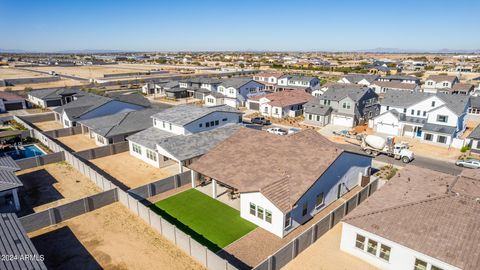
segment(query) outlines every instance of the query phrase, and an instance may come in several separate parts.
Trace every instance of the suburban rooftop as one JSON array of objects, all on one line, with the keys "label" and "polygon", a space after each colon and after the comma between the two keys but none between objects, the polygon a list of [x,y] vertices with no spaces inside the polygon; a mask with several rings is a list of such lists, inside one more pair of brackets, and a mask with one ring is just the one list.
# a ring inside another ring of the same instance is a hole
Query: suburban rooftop
[{"label": "suburban rooftop", "polygon": [[204,107],[192,105],[179,105],[167,109],[158,113],[153,115],[152,118],[162,121],[183,126],[195,120],[214,112],[225,112],[236,113],[241,114],[241,112],[234,108],[227,105],[221,105],[208,107]]}]

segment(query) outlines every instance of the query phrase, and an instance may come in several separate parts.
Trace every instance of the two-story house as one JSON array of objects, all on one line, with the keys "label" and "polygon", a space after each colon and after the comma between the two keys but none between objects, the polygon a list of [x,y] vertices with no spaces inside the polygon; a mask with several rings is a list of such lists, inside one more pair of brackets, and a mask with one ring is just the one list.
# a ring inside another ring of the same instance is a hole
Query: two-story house
[{"label": "two-story house", "polygon": [[134,134],[126,138],[129,142],[129,151],[131,155],[149,164],[158,168],[164,167],[175,163],[179,163],[179,171],[182,172],[184,165],[188,165],[193,159],[205,153],[216,145],[221,141],[227,138],[239,127],[236,125],[242,121],[242,113],[236,109],[226,105],[208,107],[204,107],[189,105],[179,105],[167,109],[151,116],[152,126],[144,130]]},{"label": "two-story house", "polygon": [[279,91],[288,90],[302,89],[308,92],[311,92],[311,89],[316,86],[320,84],[320,80],[317,77],[300,75],[292,75],[286,74],[288,75],[284,75],[278,79],[277,88]]},{"label": "two-story house", "polygon": [[379,75],[365,74],[348,74],[344,76],[344,77],[337,81],[337,83],[356,84],[368,86],[374,81],[378,79],[380,77]]},{"label": "two-story house", "polygon": [[44,89],[31,91],[27,93],[29,102],[43,108],[61,106],[73,101],[78,98],[84,96],[85,94],[84,92],[78,89],[62,88],[57,89]]},{"label": "two-story house", "polygon": [[324,94],[308,102],[304,106],[304,111],[305,123],[317,126],[323,126],[330,124],[348,127],[353,127],[374,117],[379,114],[378,96],[372,89],[362,85],[348,84],[336,84],[330,86]]},{"label": "two-story house", "polygon": [[206,77],[196,77],[179,81],[179,87],[187,89],[187,97],[192,97],[203,100],[205,96],[211,92],[217,91],[218,86],[223,82],[218,79]]},{"label": "two-story house", "polygon": [[259,82],[265,85],[265,90],[275,91],[277,87],[278,79],[282,77],[284,74],[280,72],[262,72],[254,75],[253,78],[254,80]]},{"label": "two-story house", "polygon": [[459,95],[449,95],[440,93],[436,94],[420,92],[387,91],[381,103],[380,114],[371,121],[368,125],[377,132],[391,135],[412,137],[417,139],[442,145],[451,145],[453,139],[463,132],[465,128],[464,122],[468,107],[469,99],[467,96]]},{"label": "two-story house", "polygon": [[379,81],[396,82],[400,83],[413,84],[421,85],[420,84],[420,78],[414,76],[400,75],[389,75],[391,76],[386,76],[380,77],[375,80]]},{"label": "two-story house", "polygon": [[459,82],[457,76],[441,75],[430,75],[425,82],[424,87],[424,92],[429,93],[436,93],[446,89],[449,89],[453,88],[454,84]]},{"label": "two-story house", "polygon": [[204,101],[207,106],[215,106],[224,104],[230,106],[234,108],[240,107],[244,107],[248,98],[259,95],[263,95],[265,92],[265,88],[264,84],[260,83],[249,78],[244,78],[241,77],[237,78],[232,78],[225,80],[218,86],[217,91],[213,91],[205,96]]}]

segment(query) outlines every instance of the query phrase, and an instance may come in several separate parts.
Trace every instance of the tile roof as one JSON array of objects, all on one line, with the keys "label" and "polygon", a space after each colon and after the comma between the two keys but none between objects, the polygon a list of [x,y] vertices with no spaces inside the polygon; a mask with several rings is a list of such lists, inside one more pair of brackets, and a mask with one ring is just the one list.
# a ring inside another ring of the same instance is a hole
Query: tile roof
[{"label": "tile roof", "polygon": [[144,109],[146,110],[132,111],[123,113],[119,113],[91,119],[80,121],[81,124],[87,126],[96,133],[106,138],[109,138],[114,136],[134,133],[148,128],[152,126],[153,122],[151,118],[152,115],[158,113],[159,111],[155,109]]},{"label": "tile roof", "polygon": [[364,79],[369,82],[372,82],[376,80],[380,77],[379,75],[363,74],[348,74],[343,77],[346,79],[351,83],[356,84]]},{"label": "tile roof", "polygon": [[332,109],[330,106],[326,105],[320,104],[320,99],[316,97],[315,98],[308,102],[304,105],[304,110],[305,112],[310,114],[321,115],[323,116],[328,115],[331,113]]},{"label": "tile roof", "polygon": [[414,76],[400,75],[388,75],[390,76],[385,76],[378,79],[395,80],[407,80],[420,81],[420,78]]},{"label": "tile roof", "polygon": [[179,105],[167,109],[152,116],[154,118],[160,121],[164,121],[170,123],[182,126],[205,116],[214,112],[225,112],[241,114],[241,112],[234,108],[227,105],[223,105],[206,107],[191,105]]},{"label": "tile roof", "polygon": [[74,95],[78,97],[81,96],[85,95],[85,92],[82,91],[78,89],[62,88],[58,88],[60,89],[48,89],[36,90],[28,92],[27,94],[44,100],[58,99],[65,95]]},{"label": "tile roof", "polygon": [[19,180],[14,171],[13,171],[9,169],[0,169],[0,192],[12,189],[23,186],[23,183]]},{"label": "tile roof", "polygon": [[425,80],[432,80],[436,82],[447,81],[452,82],[457,79],[457,76],[443,75],[431,75]]},{"label": "tile roof", "polygon": [[288,212],[294,204],[344,151],[314,130],[305,130],[288,136],[280,136],[261,131],[248,128],[241,128],[238,132],[215,147],[211,151],[192,163],[189,167],[202,174],[213,178],[237,189],[241,192],[260,192],[268,198],[283,212]]},{"label": "tile roof", "polygon": [[0,269],[22,270],[26,269],[33,270],[47,270],[47,269],[43,261],[40,261],[40,255],[27,235],[21,223],[15,214],[11,213],[1,213],[0,216],[0,239],[0,254],[16,256],[19,258],[23,256],[31,256],[32,259],[26,259],[4,260],[0,261]]},{"label": "tile roof", "polygon": [[477,125],[475,129],[469,134],[468,138],[470,138],[480,140],[480,124],[478,125]]},{"label": "tile roof", "polygon": [[306,103],[314,98],[312,95],[303,90],[300,89],[296,90],[286,90],[278,92],[275,92],[264,95],[255,96],[250,99],[259,100],[264,97],[271,101],[267,103],[271,105],[271,106],[284,107],[293,105]]},{"label": "tile roof", "polygon": [[164,138],[175,136],[176,136],[176,134],[161,130],[153,126],[141,131],[127,137],[127,140],[132,142],[143,146],[150,149],[155,150],[156,148],[156,143],[160,140]]},{"label": "tile roof", "polygon": [[394,81],[375,81],[370,84],[372,85],[377,85],[381,87],[391,88],[398,89],[402,89],[414,91],[417,86],[417,84],[413,83],[405,83]]},{"label": "tile roof", "polygon": [[364,202],[347,215],[344,222],[392,241],[465,270],[478,269],[480,265],[480,207],[478,200],[480,196],[480,174],[468,172],[459,176],[455,176],[411,165],[407,166]]},{"label": "tile roof", "polygon": [[424,124],[422,128],[422,131],[426,131],[444,134],[451,135],[456,131],[456,127],[441,125],[430,123],[429,124],[428,122]]},{"label": "tile roof", "polygon": [[464,83],[455,83],[452,88],[453,90],[457,91],[461,90],[470,91],[474,91],[472,90],[476,87],[472,84]]},{"label": "tile roof", "polygon": [[311,82],[309,81],[313,80],[318,78],[313,76],[299,75],[295,74],[295,75],[290,74],[286,74],[286,75],[281,76],[281,78],[288,78],[289,81],[294,81],[307,82]]},{"label": "tile roof", "polygon": [[340,84],[331,84],[328,88],[320,98],[322,100],[328,100],[339,101],[349,96],[353,101],[358,101],[366,94],[370,91],[374,92],[369,88],[365,86],[353,84],[344,84],[338,83]]},{"label": "tile roof", "polygon": [[25,99],[19,95],[10,92],[0,91],[0,99],[1,99],[5,101],[21,101]]}]

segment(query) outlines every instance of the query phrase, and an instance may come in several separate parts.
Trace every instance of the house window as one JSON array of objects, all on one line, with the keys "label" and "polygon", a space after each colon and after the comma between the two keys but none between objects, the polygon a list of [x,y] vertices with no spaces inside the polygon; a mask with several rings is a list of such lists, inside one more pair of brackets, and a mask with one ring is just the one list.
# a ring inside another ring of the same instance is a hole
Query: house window
[{"label": "house window", "polygon": [[424,138],[424,140],[428,141],[432,141],[433,139],[433,135],[428,133],[425,133]]},{"label": "house window", "polygon": [[141,148],[142,147],[136,144],[132,144],[132,150],[137,153],[141,155],[142,153]]},{"label": "house window", "polygon": [[215,125],[219,125],[219,120],[215,120]]},{"label": "house window", "polygon": [[302,215],[303,216],[305,216],[307,214],[308,208],[308,202],[306,202],[303,204]]},{"label": "house window", "polygon": [[417,116],[420,116],[421,111],[419,110],[417,110]]},{"label": "house window", "polygon": [[415,111],[413,108],[411,111],[411,115],[414,115]]},{"label": "house window", "polygon": [[201,123],[200,122],[199,127],[202,128],[203,124]]},{"label": "house window", "polygon": [[386,110],[389,111],[390,107],[388,106],[386,106]]},{"label": "house window", "polygon": [[380,247],[380,252],[379,257],[383,259],[388,262],[389,260],[391,249],[390,247],[382,244]]},{"label": "house window", "polygon": [[227,118],[223,118],[222,121],[224,122],[228,120]]},{"label": "house window", "polygon": [[365,246],[365,240],[366,240],[364,236],[357,234],[356,238],[355,247],[360,248],[358,249],[364,250]]},{"label": "house window", "polygon": [[255,216],[256,214],[256,205],[254,203],[250,203],[250,214]]},{"label": "house window", "polygon": [[97,141],[102,144],[106,143],[104,142],[104,138],[100,136],[97,135]]},{"label": "house window", "polygon": [[442,143],[445,144],[447,140],[447,138],[448,137],[444,136],[439,135],[438,137],[437,135],[437,141],[438,143]]},{"label": "house window", "polygon": [[210,127],[210,123],[208,122],[206,122],[206,126],[207,128]]},{"label": "house window", "polygon": [[165,162],[169,160],[169,158],[165,156],[163,156],[163,161]]},{"label": "house window", "polygon": [[427,268],[427,263],[421,260],[417,259],[415,261],[414,270],[426,270]]},{"label": "house window", "polygon": [[403,111],[404,114],[406,114],[407,110],[407,108],[404,108]]},{"label": "house window", "polygon": [[423,111],[423,116],[426,117],[426,111]]},{"label": "house window", "polygon": [[213,127],[215,123],[214,121],[211,121],[210,124],[211,127]]},{"label": "house window", "polygon": [[268,107],[264,107],[264,113],[268,113]]},{"label": "house window", "polygon": [[435,107],[435,101],[432,101],[431,106],[431,107]]},{"label": "house window", "polygon": [[285,228],[287,228],[291,226],[291,216],[290,212],[286,214],[285,217],[285,225],[284,223]]},{"label": "house window", "polygon": [[317,116],[316,119],[317,117],[316,121],[319,122],[320,120],[320,116],[318,114]]},{"label": "house window", "polygon": [[344,102],[343,105],[344,110],[346,107],[346,109],[350,109],[350,103],[348,102]]},{"label": "house window", "polygon": [[157,161],[157,158],[156,153],[148,149],[146,150],[147,158],[148,158],[154,161]]},{"label": "house window", "polygon": [[265,221],[269,222],[267,223],[272,223],[272,215],[271,211],[267,210],[265,210]]},{"label": "house window", "polygon": [[173,124],[169,123],[169,129],[172,130],[172,125]]},{"label": "house window", "polygon": [[230,89],[229,93],[230,91],[230,94],[234,94],[234,89]]},{"label": "house window", "polygon": [[324,202],[324,194],[323,192],[319,194],[316,197],[316,202],[315,206],[317,207],[323,204]]},{"label": "house window", "polygon": [[448,116],[444,115],[437,115],[437,122],[439,122],[446,123],[448,120]]},{"label": "house window", "polygon": [[371,254],[376,256],[378,246],[378,242],[371,239],[368,240],[367,252]]},{"label": "house window", "polygon": [[163,128],[166,128],[165,121],[162,122]]},{"label": "house window", "polygon": [[312,114],[309,114],[308,117],[309,120],[312,120],[313,118]]},{"label": "house window", "polygon": [[264,216],[264,210],[263,208],[258,206],[257,209],[257,217],[263,220]]}]

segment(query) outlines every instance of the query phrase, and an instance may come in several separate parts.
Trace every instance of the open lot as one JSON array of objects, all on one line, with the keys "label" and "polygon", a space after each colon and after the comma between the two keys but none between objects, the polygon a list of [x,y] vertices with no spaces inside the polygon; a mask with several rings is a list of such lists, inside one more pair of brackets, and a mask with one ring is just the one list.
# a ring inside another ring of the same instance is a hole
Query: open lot
[{"label": "open lot", "polygon": [[377,268],[351,255],[340,250],[340,242],[341,238],[342,224],[340,222],[328,232],[320,238],[312,245],[305,250],[282,269],[288,270],[305,269],[332,270],[346,270],[350,269],[363,270],[373,270]]},{"label": "open lot", "polygon": [[[233,255],[247,265],[254,267],[299,235],[326,216],[333,210],[348,200],[362,189],[358,186],[351,190],[342,197],[325,208],[308,221],[294,230],[282,239],[260,227],[257,228],[237,241],[225,248],[226,252]],[[255,247],[255,252],[252,252],[252,247]]]},{"label": "open lot", "polygon": [[88,135],[81,134],[77,134],[77,135],[68,136],[56,138],[58,140],[66,145],[75,151],[75,152],[98,147],[100,146],[96,145],[94,140],[88,137]]},{"label": "open lot", "polygon": [[81,269],[113,269],[117,270],[130,269],[204,269],[200,265],[182,251],[161,236],[136,216],[132,214],[119,203],[115,203],[47,228],[30,233],[32,241],[39,253],[45,255],[45,263],[48,269],[66,269],[70,270]]},{"label": "open lot", "polygon": [[56,66],[32,67],[31,69],[37,70],[45,72],[54,71],[61,75],[66,75],[84,78],[86,79],[97,78],[103,78],[104,75],[135,72],[139,72],[151,70],[153,68],[145,68],[133,67],[118,65],[99,65],[97,66],[74,66],[70,67]]},{"label": "open lot", "polygon": [[190,189],[183,192],[160,201],[152,206],[152,210],[157,212],[170,222],[174,224],[188,234],[193,238],[215,252],[235,241],[256,228],[257,226],[240,217],[239,211],[216,200],[195,189]]},{"label": "open lot", "polygon": [[80,86],[84,85],[88,83],[87,81],[81,81],[70,79],[65,79],[63,78],[59,80],[52,82],[35,83],[21,84],[15,86],[1,87],[0,86],[0,91],[4,90],[8,88],[14,91],[22,91],[26,88],[38,89],[59,88],[63,87]]},{"label": "open lot", "polygon": [[95,194],[101,191],[98,187],[79,172],[65,162],[59,162],[20,171],[16,174],[25,186],[21,190],[20,195],[22,208],[21,215],[25,215],[33,212],[37,212],[91,195]]},{"label": "open lot", "polygon": [[91,160],[91,162],[106,172],[120,181],[128,187],[133,188],[174,175],[178,173],[178,165],[176,164],[161,168],[156,168],[130,155],[128,151],[122,153]]},{"label": "open lot", "polygon": [[15,68],[7,67],[2,67],[4,68],[0,68],[0,79],[9,79],[24,78],[45,77],[49,77],[49,75],[19,69]]},{"label": "open lot", "polygon": [[42,122],[38,122],[34,123],[39,129],[43,131],[47,131],[59,129],[63,128],[63,126],[57,121],[46,121]]}]

